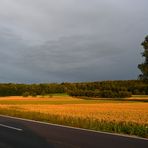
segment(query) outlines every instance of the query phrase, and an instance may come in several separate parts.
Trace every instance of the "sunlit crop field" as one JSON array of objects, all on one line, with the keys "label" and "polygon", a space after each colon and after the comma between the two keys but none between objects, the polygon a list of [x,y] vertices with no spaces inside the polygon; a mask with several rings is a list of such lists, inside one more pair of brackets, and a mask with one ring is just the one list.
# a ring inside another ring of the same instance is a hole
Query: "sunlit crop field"
[{"label": "sunlit crop field", "polygon": [[85,119],[90,121],[88,122],[99,121],[99,122],[104,121],[110,123],[110,122],[115,123],[130,123],[137,124],[143,126],[148,127],[148,103],[144,102],[128,101],[124,101],[102,100],[85,100],[66,96],[64,97],[57,96],[55,97],[45,97],[47,98],[40,97],[36,98],[30,97],[25,98],[23,97],[8,97],[0,98],[0,112],[6,110],[9,116],[9,111],[25,113],[35,113],[35,112],[41,115],[43,115],[47,118],[52,116],[60,118],[60,120],[65,120],[67,119],[71,121],[68,122],[74,122],[72,121],[70,120],[78,119]]}]

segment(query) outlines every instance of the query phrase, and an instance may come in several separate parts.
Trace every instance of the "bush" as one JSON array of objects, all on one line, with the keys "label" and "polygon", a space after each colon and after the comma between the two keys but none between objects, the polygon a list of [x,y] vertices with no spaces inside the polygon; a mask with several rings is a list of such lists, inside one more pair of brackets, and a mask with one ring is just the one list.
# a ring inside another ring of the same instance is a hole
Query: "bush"
[{"label": "bush", "polygon": [[116,91],[106,90],[98,91],[84,90],[71,90],[73,91],[68,91],[68,93],[70,96],[81,97],[81,96],[85,97],[83,96],[88,97],[95,97],[110,98],[122,98],[131,97],[132,93],[127,91]]},{"label": "bush", "polygon": [[30,95],[34,97],[36,97],[38,95],[34,92],[33,91]]},{"label": "bush", "polygon": [[133,96],[132,95],[132,93],[127,91],[119,91],[118,95],[119,97],[120,98],[124,98]]},{"label": "bush", "polygon": [[28,97],[30,95],[29,92],[25,92],[21,95],[24,97]]}]

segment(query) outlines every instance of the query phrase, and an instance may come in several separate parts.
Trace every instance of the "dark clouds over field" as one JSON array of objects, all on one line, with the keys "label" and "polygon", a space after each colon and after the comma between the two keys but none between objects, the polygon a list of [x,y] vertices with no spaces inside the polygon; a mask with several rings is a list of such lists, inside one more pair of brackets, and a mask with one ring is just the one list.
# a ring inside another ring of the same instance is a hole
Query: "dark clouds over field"
[{"label": "dark clouds over field", "polygon": [[140,72],[137,68],[137,65],[142,62],[141,54],[142,50],[140,46],[141,42],[148,33],[148,0],[1,0],[0,9],[0,82],[18,82],[23,83],[46,82],[80,81],[110,80],[119,79],[136,79]]}]

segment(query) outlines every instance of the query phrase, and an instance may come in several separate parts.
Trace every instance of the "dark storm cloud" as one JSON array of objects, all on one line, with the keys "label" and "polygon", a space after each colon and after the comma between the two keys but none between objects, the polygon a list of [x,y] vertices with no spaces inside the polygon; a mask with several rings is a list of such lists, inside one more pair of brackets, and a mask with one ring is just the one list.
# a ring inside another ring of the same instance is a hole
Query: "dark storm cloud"
[{"label": "dark storm cloud", "polygon": [[147,7],[148,1],[146,0],[109,0],[59,0],[12,0],[2,0],[0,7],[0,70],[1,68],[0,77],[0,82],[30,82],[28,83],[38,82],[86,81],[90,81],[112,79],[135,79],[139,73],[137,66],[143,60],[140,56],[141,49],[140,44],[147,33],[148,19],[147,15],[148,11]]}]

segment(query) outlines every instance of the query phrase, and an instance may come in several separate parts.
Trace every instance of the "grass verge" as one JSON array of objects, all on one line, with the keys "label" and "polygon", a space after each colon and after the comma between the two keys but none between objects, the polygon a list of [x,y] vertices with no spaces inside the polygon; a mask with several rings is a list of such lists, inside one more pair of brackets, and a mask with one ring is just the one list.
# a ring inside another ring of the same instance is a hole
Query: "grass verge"
[{"label": "grass verge", "polygon": [[99,120],[91,118],[85,118],[75,117],[65,116],[46,114],[38,112],[28,112],[20,111],[13,109],[0,109],[0,114],[6,115],[23,118],[39,121],[40,121],[57,124],[64,125],[81,128],[107,132],[118,133],[124,134],[133,135],[141,137],[148,138],[148,125],[141,125],[137,123],[129,122],[121,122],[109,121]]}]

